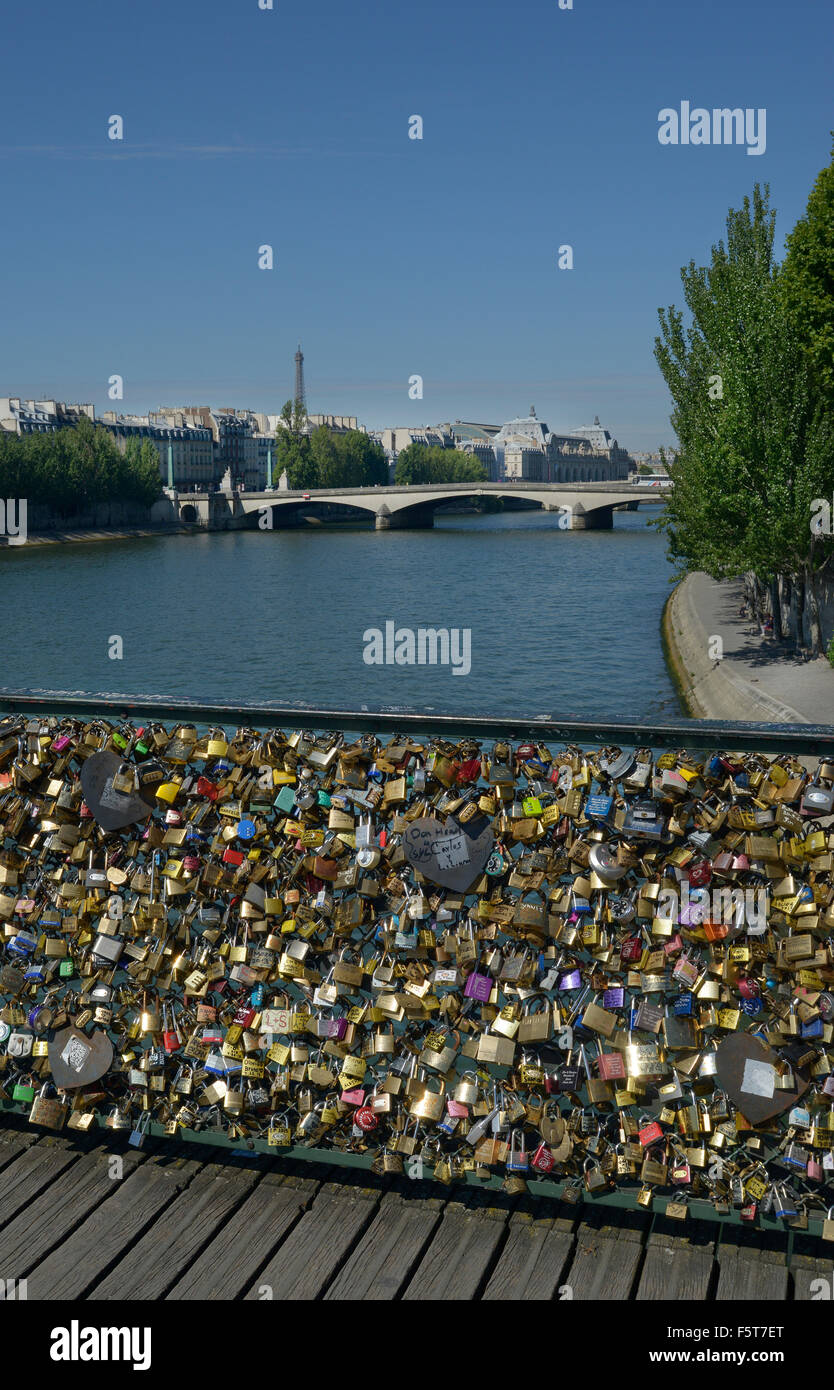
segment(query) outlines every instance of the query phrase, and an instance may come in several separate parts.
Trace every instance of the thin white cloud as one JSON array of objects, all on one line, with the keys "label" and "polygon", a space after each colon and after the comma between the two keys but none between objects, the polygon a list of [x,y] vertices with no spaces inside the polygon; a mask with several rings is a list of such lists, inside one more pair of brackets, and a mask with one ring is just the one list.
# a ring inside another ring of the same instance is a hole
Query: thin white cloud
[{"label": "thin white cloud", "polygon": [[38,155],[71,160],[122,160],[198,158],[250,157],[277,159],[304,157],[342,157],[355,158],[390,153],[385,151],[351,148],[321,148],[282,146],[232,145],[137,145],[114,141],[107,147],[44,145],[0,145],[0,156],[24,155],[28,157]]}]

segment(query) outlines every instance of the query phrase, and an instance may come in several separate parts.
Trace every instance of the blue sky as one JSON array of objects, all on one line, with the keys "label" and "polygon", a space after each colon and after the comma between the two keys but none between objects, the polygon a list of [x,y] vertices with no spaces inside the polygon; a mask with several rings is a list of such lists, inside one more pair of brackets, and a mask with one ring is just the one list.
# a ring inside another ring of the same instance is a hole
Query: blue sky
[{"label": "blue sky", "polygon": [[[89,0],[81,7],[45,0],[7,17],[0,108],[0,164],[3,180],[0,394],[50,395],[107,406],[107,379],[114,372],[125,378],[123,410],[143,412],[160,404],[215,404],[276,411],[290,393],[295,343],[304,344],[309,409],[356,415],[371,426],[465,419],[500,421],[535,406],[553,429],[573,429],[597,415],[627,447],[645,449],[672,440],[667,396],[652,356],[657,306],[681,302],[679,266],[706,259],[727,213],[758,181],[770,181],[780,240],[802,213],[814,176],[829,160],[834,116],[830,73],[834,11],[820,0],[642,0],[575,0],[571,11],[552,0],[337,3],[333,0],[276,0],[271,12],[251,0]],[[767,150],[760,158],[739,147],[661,147],[657,113],[684,100],[694,105],[767,108]],[[264,242],[274,246],[275,268],[259,271],[256,251]],[[573,245],[575,269],[557,270],[557,248]],[[107,140],[110,115],[124,117],[124,141]],[[423,116],[423,141],[408,139],[408,118]],[[424,377],[423,401],[408,398],[408,378]]]}]

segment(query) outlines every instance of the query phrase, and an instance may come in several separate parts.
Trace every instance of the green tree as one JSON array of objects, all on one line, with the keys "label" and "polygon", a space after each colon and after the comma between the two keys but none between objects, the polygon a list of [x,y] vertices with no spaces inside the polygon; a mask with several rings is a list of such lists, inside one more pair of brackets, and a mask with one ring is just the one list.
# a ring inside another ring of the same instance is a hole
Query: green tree
[{"label": "green tree", "polygon": [[345,475],[348,480],[345,485],[366,487],[388,483],[388,465],[386,456],[382,446],[373,440],[363,431],[351,430],[337,437],[345,464]]},{"label": "green tree", "polygon": [[320,426],[313,431],[310,440],[310,458],[316,470],[316,487],[325,488],[337,488],[353,485],[349,480],[344,450],[339,447],[341,440],[324,426]]},{"label": "green tree", "polygon": [[455,449],[446,449],[440,446],[429,446],[414,442],[399,452],[395,469],[395,482],[402,485],[437,484],[459,482],[485,482],[487,475],[486,470],[477,458]]},{"label": "green tree", "polygon": [[786,313],[780,273],[773,260],[774,215],[769,206],[769,191],[757,186],[740,211],[729,210],[725,239],[712,248],[711,265],[699,268],[692,262],[680,272],[691,322],[673,306],[659,313],[661,332],[655,343],[655,354],[674,403],[672,421],[681,445],[676,459],[666,461],[674,489],[659,524],[668,533],[670,556],[685,570],[701,569],[718,579],[753,571],[760,583],[774,583],[781,572],[794,576],[800,599],[807,588],[814,648],[820,645],[815,579],[825,559],[810,528],[812,500],[832,489],[831,418],[821,406],[801,344]]},{"label": "green tree", "polygon": [[149,506],[162,494],[162,480],[160,454],[150,439],[141,439],[133,437],[128,439],[123,461],[123,492],[126,499]]},{"label": "green tree", "polygon": [[817,383],[830,402],[834,402],[834,145],[832,145],[832,161],[819,174],[809,197],[805,214],[787,238],[787,253],[783,268],[782,286],[785,293],[786,310],[812,366]]},{"label": "green tree", "polygon": [[284,430],[296,438],[301,437],[307,433],[308,421],[306,408],[300,399],[286,401],[280,413],[281,423],[276,440]]}]

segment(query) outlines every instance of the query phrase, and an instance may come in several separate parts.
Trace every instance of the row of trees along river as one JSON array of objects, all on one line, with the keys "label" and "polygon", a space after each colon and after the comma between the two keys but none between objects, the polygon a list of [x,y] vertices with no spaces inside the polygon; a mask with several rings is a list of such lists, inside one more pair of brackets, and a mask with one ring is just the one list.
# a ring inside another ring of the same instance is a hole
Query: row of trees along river
[{"label": "row of trees along river", "polygon": [[728,211],[725,237],[713,247],[709,265],[691,263],[680,272],[688,315],[674,306],[659,311],[660,329],[654,353],[674,401],[672,421],[680,450],[667,464],[674,488],[663,516],[656,523],[667,532],[671,558],[682,572],[701,569],[717,579],[746,575],[759,613],[772,612],[775,635],[802,643],[804,620],[815,655],[820,653],[819,583],[831,573],[831,540],[811,527],[815,499],[831,498],[834,480],[834,150],[831,163],[818,175],[802,217],[787,238],[784,260],[774,256],[775,219],[768,186],[756,186],[740,210]]}]

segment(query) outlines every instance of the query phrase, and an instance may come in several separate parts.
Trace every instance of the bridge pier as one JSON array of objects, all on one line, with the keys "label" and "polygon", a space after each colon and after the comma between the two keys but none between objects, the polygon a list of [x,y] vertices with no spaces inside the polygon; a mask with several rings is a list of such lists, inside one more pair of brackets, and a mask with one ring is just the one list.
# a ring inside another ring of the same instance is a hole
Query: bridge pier
[{"label": "bridge pier", "polygon": [[570,515],[570,525],[568,529],[579,530],[613,529],[613,506],[607,506],[588,511],[573,509]]},{"label": "bridge pier", "polygon": [[380,531],[391,529],[429,529],[434,527],[434,512],[431,506],[410,508],[392,513],[384,503],[375,516],[375,530]]}]

